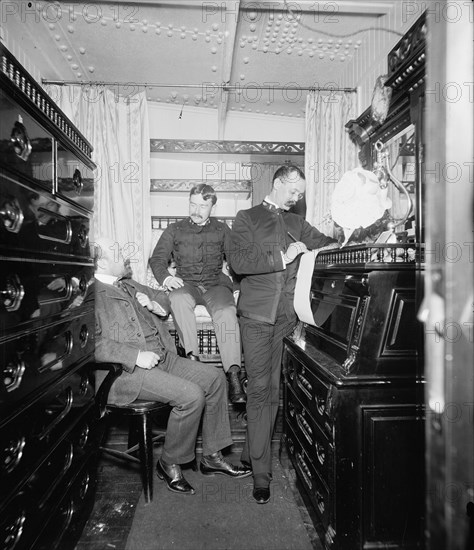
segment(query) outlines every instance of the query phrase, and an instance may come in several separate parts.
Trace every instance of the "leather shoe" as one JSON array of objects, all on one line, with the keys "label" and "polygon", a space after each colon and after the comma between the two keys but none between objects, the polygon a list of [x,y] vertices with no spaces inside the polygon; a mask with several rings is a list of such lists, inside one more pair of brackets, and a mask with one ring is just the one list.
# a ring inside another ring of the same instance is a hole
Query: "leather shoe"
[{"label": "leather shoe", "polygon": [[186,355],[186,359],[187,358],[193,361],[197,361],[200,362],[200,357],[196,355],[192,353],[194,352],[190,352]]},{"label": "leather shoe", "polygon": [[242,478],[250,476],[252,474],[252,470],[243,466],[236,466],[226,461],[219,450],[218,452],[202,457],[200,465],[201,474],[208,475],[221,474],[236,478]]},{"label": "leather shoe", "polygon": [[240,379],[240,375],[239,371],[228,371],[227,376],[229,387],[229,398],[231,402],[235,404],[242,403],[246,403],[246,395],[243,390]]},{"label": "leather shoe", "polygon": [[156,465],[156,471],[159,478],[165,481],[169,490],[173,492],[187,494],[195,494],[195,490],[187,481],[182,474],[181,467],[177,464],[168,464],[164,463],[159,459]]},{"label": "leather shoe", "polygon": [[268,487],[254,487],[253,492],[253,496],[257,503],[260,504],[265,504],[269,502],[270,498],[270,488]]}]

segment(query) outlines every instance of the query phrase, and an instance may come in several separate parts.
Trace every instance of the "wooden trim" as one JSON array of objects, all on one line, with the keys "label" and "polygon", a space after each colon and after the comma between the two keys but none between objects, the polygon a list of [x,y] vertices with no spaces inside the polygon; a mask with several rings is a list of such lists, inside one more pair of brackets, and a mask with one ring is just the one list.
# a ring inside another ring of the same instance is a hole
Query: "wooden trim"
[{"label": "wooden trim", "polygon": [[240,181],[236,180],[212,180],[190,179],[150,179],[150,193],[165,192],[189,192],[192,187],[201,184],[206,184],[212,186],[216,192],[223,193],[246,193],[249,197],[252,192],[252,182],[249,180],[244,180]]},{"label": "wooden trim", "polygon": [[296,155],[300,156],[305,154],[305,142],[276,142],[254,141],[236,141],[214,140],[174,140],[150,139],[150,153],[190,153],[207,154],[211,153],[228,154],[249,154],[272,155],[279,154],[291,156]]}]

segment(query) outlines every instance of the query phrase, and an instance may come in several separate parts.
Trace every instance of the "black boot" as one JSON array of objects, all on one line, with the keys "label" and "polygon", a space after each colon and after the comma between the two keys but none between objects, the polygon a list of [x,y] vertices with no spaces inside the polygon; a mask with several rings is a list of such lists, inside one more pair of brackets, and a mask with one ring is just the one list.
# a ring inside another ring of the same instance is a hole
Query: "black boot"
[{"label": "black boot", "polygon": [[237,404],[246,402],[246,394],[244,393],[240,379],[240,369],[238,366],[232,365],[227,373],[227,377],[229,386],[229,396],[231,403]]},{"label": "black boot", "polygon": [[195,355],[192,351],[186,355],[186,359],[187,358],[194,361],[200,361],[200,360],[199,356]]}]

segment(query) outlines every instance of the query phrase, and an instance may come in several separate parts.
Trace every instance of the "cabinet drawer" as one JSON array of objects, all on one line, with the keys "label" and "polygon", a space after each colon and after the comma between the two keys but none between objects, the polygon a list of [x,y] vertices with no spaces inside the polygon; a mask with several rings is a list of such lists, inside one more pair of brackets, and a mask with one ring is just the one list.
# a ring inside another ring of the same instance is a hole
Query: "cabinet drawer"
[{"label": "cabinet drawer", "polygon": [[72,450],[65,443],[51,459],[51,465],[45,464],[45,470],[49,465],[52,470],[54,460],[57,470],[49,472],[51,482],[48,493],[48,499],[43,502],[42,497],[38,498],[37,492],[34,486],[25,486],[1,512],[0,519],[0,547],[5,550],[29,550],[36,549],[51,550],[55,548],[60,548],[59,541],[68,535],[67,530],[72,530],[74,520],[83,515],[85,502],[91,499],[96,482],[96,454],[90,455],[84,463],[73,465],[70,458]]},{"label": "cabinet drawer", "polygon": [[305,408],[309,411],[316,421],[322,425],[329,434],[333,423],[332,418],[328,415],[329,402],[331,394],[330,386],[321,380],[292,354],[287,347],[285,350],[285,357],[286,377],[289,384]]},{"label": "cabinet drawer", "polygon": [[334,447],[331,443],[326,435],[299,401],[294,395],[290,389],[287,389],[287,397],[286,420],[298,438],[305,450],[306,454],[311,461],[321,478],[326,484],[329,489],[331,487],[331,483],[334,460]]},{"label": "cabinet drawer", "polygon": [[53,154],[54,142],[52,136],[45,130],[22,108],[13,100],[7,97],[4,92],[0,90],[0,118],[2,122],[0,126],[0,164],[12,172],[29,178],[42,185],[48,190],[53,191],[54,171]]},{"label": "cabinet drawer", "polygon": [[3,359],[0,387],[0,413],[3,414],[16,403],[20,406],[19,401],[39,390],[65,374],[76,363],[85,359],[93,354],[94,346],[95,326],[94,311],[89,311],[82,315],[63,321],[44,326],[40,329],[10,340],[0,345],[0,354]]},{"label": "cabinet drawer", "polygon": [[[62,442],[67,439],[73,451],[73,456],[80,460],[90,449],[96,448],[98,439],[96,424],[96,409],[93,397],[93,391],[86,366],[46,393],[41,400],[28,408],[0,429],[0,481],[2,488],[2,496],[5,498],[27,479],[32,472],[36,472]],[[55,476],[46,478],[50,482]]]},{"label": "cabinet drawer", "polygon": [[328,489],[319,477],[310,458],[296,435],[289,425],[287,428],[287,444],[288,452],[299,478],[303,484],[314,505],[314,508],[325,529],[329,527],[331,519],[331,502]]},{"label": "cabinet drawer", "polygon": [[85,509],[90,508],[93,503],[92,499],[96,483],[97,458],[93,455],[78,473],[59,504],[52,514],[48,514],[47,522],[43,529],[39,534],[38,538],[32,547],[35,550],[52,550],[66,548],[74,548],[77,539],[87,519],[87,515]]},{"label": "cabinet drawer", "polygon": [[74,202],[82,207],[92,211],[94,194],[94,174],[92,170],[73,153],[59,142],[57,142],[57,194],[69,200]]},{"label": "cabinet drawer", "polygon": [[5,175],[0,175],[0,248],[5,256],[29,256],[35,258],[45,255],[52,256],[72,257],[82,259],[90,257],[89,240],[89,217],[80,210],[47,192],[19,182]]},{"label": "cabinet drawer", "polygon": [[93,267],[86,264],[80,265],[65,263],[34,262],[11,260],[2,260],[2,272],[0,276],[0,288],[3,292],[0,301],[0,331],[4,336],[29,329],[34,329],[34,325],[51,317],[68,312],[78,312],[80,308],[85,309],[92,306],[93,293],[90,287],[93,280]]}]

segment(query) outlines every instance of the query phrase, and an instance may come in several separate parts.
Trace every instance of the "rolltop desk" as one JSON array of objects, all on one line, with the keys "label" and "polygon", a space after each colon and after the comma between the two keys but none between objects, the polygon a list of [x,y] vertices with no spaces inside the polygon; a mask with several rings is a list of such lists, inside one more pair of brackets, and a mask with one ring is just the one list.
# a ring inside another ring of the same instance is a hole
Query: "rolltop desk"
[{"label": "rolltop desk", "polygon": [[99,432],[90,367],[93,360],[95,323],[93,293],[89,292],[94,270],[89,245],[89,229],[93,203],[93,168],[90,144],[6,48],[0,45],[0,111],[0,352],[1,356],[0,409],[0,546],[3,550],[72,549],[92,506],[97,461]]},{"label": "rolltop desk", "polygon": [[423,337],[416,315],[422,299],[423,255],[423,221],[422,124],[424,84],[425,22],[422,16],[388,55],[389,76],[386,83],[393,91],[389,112],[383,124],[374,123],[369,109],[346,125],[353,139],[358,143],[363,167],[372,171],[376,156],[375,143],[394,144],[405,169],[409,158],[413,171],[412,181],[408,183],[413,200],[411,222],[407,221],[395,244],[374,244],[370,241],[320,253],[316,256],[309,300],[315,323],[302,323],[290,338],[285,339],[283,362],[284,384],[284,444],[295,471],[298,486],[310,512],[322,545],[326,550],[403,549],[423,548],[424,498]]}]

